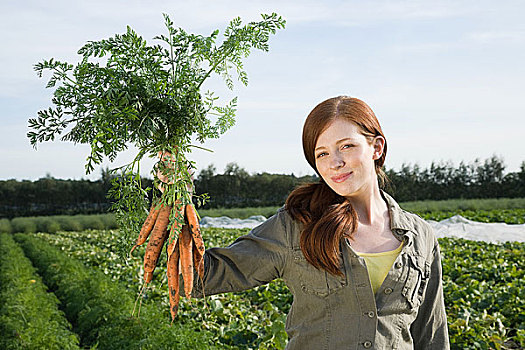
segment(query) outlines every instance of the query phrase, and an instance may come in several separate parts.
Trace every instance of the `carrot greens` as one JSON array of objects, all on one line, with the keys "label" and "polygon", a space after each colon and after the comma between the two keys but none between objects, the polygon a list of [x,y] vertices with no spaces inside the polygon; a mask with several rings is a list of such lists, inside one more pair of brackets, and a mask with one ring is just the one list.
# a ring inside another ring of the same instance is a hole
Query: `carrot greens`
[{"label": "carrot greens", "polygon": [[[38,117],[29,119],[28,139],[35,148],[39,142],[51,141],[60,136],[60,140],[90,145],[91,150],[86,160],[85,169],[88,175],[106,157],[113,162],[119,153],[133,146],[138,150],[133,162],[112,170],[116,175],[110,195],[116,200],[113,208],[116,212],[122,235],[122,252],[127,252],[149,210],[148,193],[152,190],[159,203],[170,205],[177,202],[183,206],[192,202],[193,183],[190,169],[196,165],[186,158],[191,149],[199,146],[192,144],[192,139],[199,142],[218,137],[234,125],[237,102],[236,97],[221,105],[213,91],[201,91],[203,83],[213,74],[223,78],[227,87],[233,89],[234,75],[244,86],[249,82],[242,62],[253,49],[269,51],[269,37],[285,27],[285,20],[276,14],[263,14],[260,21],[243,24],[240,18],[233,19],[224,31],[223,38],[219,43],[219,29],[207,36],[192,34],[175,27],[168,15],[163,14],[167,33],[154,37],[158,44],[150,45],[129,26],[124,34],[117,34],[107,39],[87,42],[78,52],[81,60],[76,64],[50,59],[37,63],[34,68],[40,78],[46,72],[51,72],[46,88],[54,88],[52,107],[38,111]],[[140,162],[145,156],[156,157],[162,155],[153,172],[154,187],[163,186],[162,194],[151,188],[144,188],[140,180]],[[202,203],[207,197],[197,197],[197,201]],[[172,224],[177,214],[171,213]],[[168,160],[163,155],[170,155]]]}]

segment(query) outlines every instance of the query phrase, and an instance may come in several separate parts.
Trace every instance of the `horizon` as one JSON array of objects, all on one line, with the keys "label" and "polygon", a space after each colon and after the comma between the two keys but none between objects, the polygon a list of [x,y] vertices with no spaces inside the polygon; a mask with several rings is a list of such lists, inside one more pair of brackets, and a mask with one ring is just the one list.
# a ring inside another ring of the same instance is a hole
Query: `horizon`
[{"label": "horizon", "polygon": [[[525,124],[525,102],[522,97],[525,77],[525,26],[520,16],[525,12],[525,3],[517,1],[437,1],[430,3],[406,1],[296,1],[211,1],[177,2],[151,1],[147,6],[140,2],[94,0],[90,2],[57,0],[44,5],[34,0],[23,3],[0,3],[0,15],[5,49],[0,57],[0,110],[1,134],[0,141],[0,179],[38,179],[49,173],[53,178],[74,179],[96,179],[105,167],[113,168],[132,161],[134,148],[120,154],[114,163],[104,162],[88,175],[84,171],[85,160],[90,150],[89,146],[56,141],[39,144],[35,152],[26,137],[28,119],[35,117],[38,110],[49,108],[52,90],[44,88],[48,80],[37,78],[32,65],[50,58],[75,63],[78,59],[77,50],[89,40],[99,40],[124,32],[128,24],[151,45],[155,35],[164,33],[162,13],[168,13],[176,25],[192,33],[208,35],[215,29],[223,30],[231,19],[240,16],[244,23],[260,19],[260,13],[278,12],[287,22],[286,28],[270,38],[269,52],[254,51],[244,62],[249,81],[247,88],[235,81],[233,91],[229,91],[220,79],[213,78],[206,87],[216,92],[222,105],[235,96],[239,98],[235,125],[219,139],[208,141],[201,145],[215,152],[195,151],[187,157],[197,163],[196,174],[213,163],[218,171],[233,161],[250,173],[310,175],[314,173],[304,158],[301,143],[302,124],[309,111],[322,100],[339,95],[354,95],[369,104],[379,119],[389,144],[386,167],[397,170],[404,164],[418,164],[422,168],[429,167],[431,162],[468,163],[496,156],[503,159],[507,172],[517,172],[524,161],[521,140]],[[155,160],[147,158],[141,162],[141,176],[148,176]]]},{"label": "horizon", "polygon": [[[36,181],[48,178],[58,180],[73,180],[71,181],[80,180],[84,180],[99,181],[103,176],[102,172],[112,170],[109,168],[101,168],[98,172],[93,173],[90,178],[86,178],[82,177],[78,178],[60,178],[54,176],[49,172],[42,176],[32,179],[18,179],[14,178],[0,179],[0,181],[16,180],[17,181]],[[241,165],[234,162],[229,163],[221,170],[215,167],[214,175],[224,175],[227,167],[232,163],[238,166],[239,170],[247,172],[249,176],[253,176],[262,174],[294,176],[298,178],[308,176],[319,176],[315,173],[298,175],[292,172],[290,173],[275,172],[259,171],[252,172],[248,170]],[[492,158],[492,157],[484,159],[479,159],[469,162],[462,161],[456,164],[456,163],[449,161],[432,162],[436,165],[450,166],[454,169],[458,169],[461,163],[468,166],[474,166],[477,164],[481,165],[486,161]],[[430,169],[431,165],[422,168],[417,162],[413,164],[402,164],[401,167],[406,166],[412,169],[418,165],[421,171]],[[510,173],[519,173],[522,169],[512,170],[508,170],[506,165],[503,160],[504,169],[503,174],[504,176]],[[389,171],[400,172],[401,168],[392,168],[384,166],[382,170]],[[141,175],[142,178],[154,180],[150,173],[146,175]],[[195,174],[198,176],[200,172],[208,168],[203,168]],[[525,159],[521,162],[525,170]],[[207,166],[214,166],[214,164],[212,163]],[[97,173],[98,177],[94,174]]]}]

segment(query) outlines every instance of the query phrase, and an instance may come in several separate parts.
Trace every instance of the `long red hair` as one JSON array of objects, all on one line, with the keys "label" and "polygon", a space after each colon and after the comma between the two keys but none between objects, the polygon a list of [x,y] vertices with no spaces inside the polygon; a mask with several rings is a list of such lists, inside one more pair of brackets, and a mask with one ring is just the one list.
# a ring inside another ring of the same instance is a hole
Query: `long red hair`
[{"label": "long red hair", "polygon": [[376,136],[382,136],[385,140],[383,152],[380,158],[375,161],[375,169],[381,184],[386,180],[386,176],[382,168],[385,160],[387,149],[386,139],[375,115],[369,106],[359,99],[346,96],[340,96],[326,100],[319,104],[311,111],[306,120],[303,129],[302,141],[304,154],[308,162],[321,178],[319,182],[300,186],[292,191],[286,201],[285,207],[292,218],[304,224],[300,239],[301,249],[307,261],[317,268],[325,270],[334,275],[341,275],[340,250],[340,242],[344,235],[350,236],[357,228],[358,219],[355,210],[347,199],[334,192],[322,179],[316,167],[314,148],[320,135],[336,118],[342,118],[352,122],[359,126],[363,135],[370,141]]}]

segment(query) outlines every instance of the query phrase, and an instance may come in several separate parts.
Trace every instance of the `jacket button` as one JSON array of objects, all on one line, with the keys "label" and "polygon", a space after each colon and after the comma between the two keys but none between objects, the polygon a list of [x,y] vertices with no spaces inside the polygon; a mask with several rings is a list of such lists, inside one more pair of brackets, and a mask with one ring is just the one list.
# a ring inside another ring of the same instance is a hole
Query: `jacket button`
[{"label": "jacket button", "polygon": [[370,341],[365,341],[363,344],[364,347],[367,348],[367,349],[372,347],[372,342]]},{"label": "jacket button", "polygon": [[386,288],[384,291],[384,293],[388,295],[392,293],[393,291],[393,289],[391,288]]},{"label": "jacket button", "polygon": [[399,269],[404,265],[400,262],[396,262],[395,264],[395,268]]},{"label": "jacket button", "polygon": [[375,315],[374,311],[370,311],[367,313],[368,317],[373,318]]}]

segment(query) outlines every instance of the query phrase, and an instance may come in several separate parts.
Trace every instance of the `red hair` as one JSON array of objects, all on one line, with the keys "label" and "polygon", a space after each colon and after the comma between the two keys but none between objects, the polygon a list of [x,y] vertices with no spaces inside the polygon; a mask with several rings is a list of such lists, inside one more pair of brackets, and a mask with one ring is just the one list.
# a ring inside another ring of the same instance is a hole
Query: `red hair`
[{"label": "red hair", "polygon": [[300,186],[292,191],[286,201],[285,207],[292,218],[304,224],[300,239],[301,249],[307,261],[317,268],[325,270],[333,275],[341,275],[339,253],[340,255],[340,241],[344,235],[350,236],[357,228],[357,214],[349,201],[336,193],[323,181],[316,167],[314,150],[318,139],[322,132],[338,117],[352,122],[359,126],[363,135],[371,142],[374,137],[381,136],[385,139],[384,149],[380,158],[375,161],[375,169],[382,186],[387,177],[382,169],[385,160],[387,149],[386,139],[375,115],[369,106],[359,99],[345,96],[339,96],[324,101],[316,106],[309,114],[304,124],[302,138],[304,154],[308,162],[321,178],[319,182]]}]

